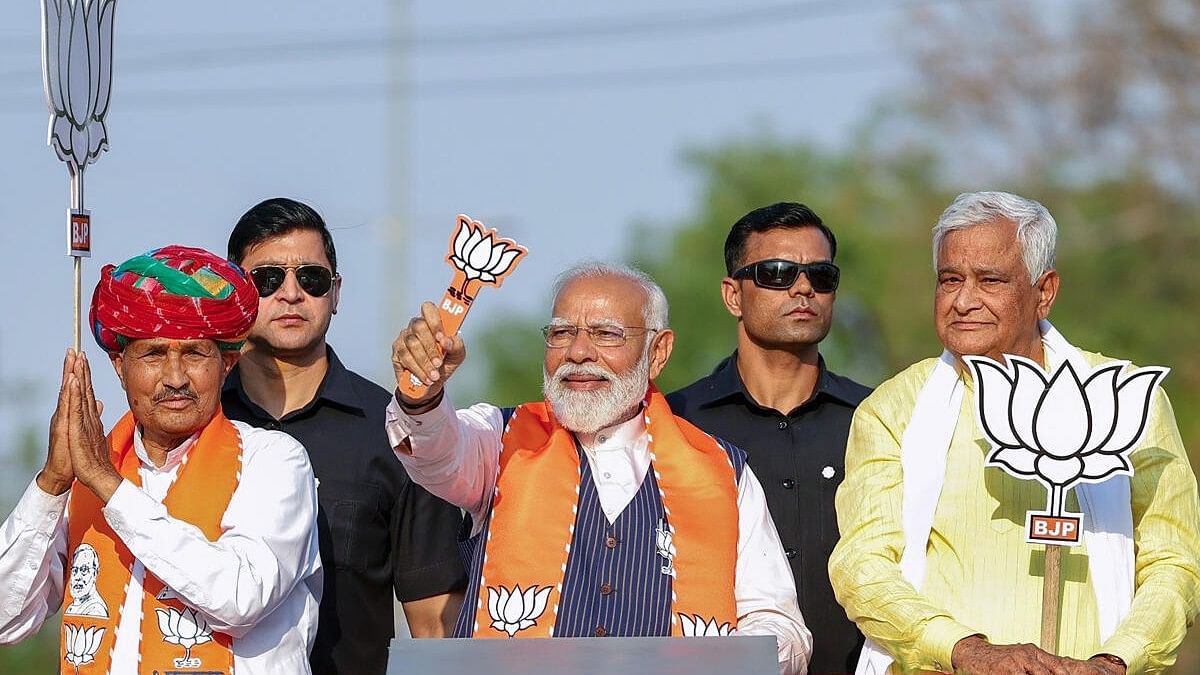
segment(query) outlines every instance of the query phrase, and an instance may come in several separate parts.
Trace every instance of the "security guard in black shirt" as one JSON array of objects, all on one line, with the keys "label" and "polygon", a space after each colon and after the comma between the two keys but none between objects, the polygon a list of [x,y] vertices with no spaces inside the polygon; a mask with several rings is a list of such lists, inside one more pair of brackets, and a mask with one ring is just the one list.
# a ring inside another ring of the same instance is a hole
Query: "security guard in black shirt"
[{"label": "security guard in black shirt", "polygon": [[864,639],[835,599],[827,574],[828,556],[839,538],[833,497],[843,477],[845,447],[852,414],[871,389],[828,371],[817,347],[829,331],[840,272],[833,262],[837,239],[816,214],[800,203],[781,203],[751,211],[734,225],[725,243],[726,278],[722,282],[722,296],[727,309],[737,320],[738,349],[709,375],[667,397],[674,411],[706,431],[746,449],[749,463],[758,476],[795,578],[799,603],[814,642],[809,674],[853,672]]},{"label": "security guard in black shirt", "polygon": [[261,202],[242,216],[229,238],[228,257],[247,269],[260,294],[259,316],[237,368],[227,377],[222,402],[227,417],[291,434],[306,447],[318,482],[318,533],[325,578],[317,633],[310,660],[314,674],[382,675],[386,671],[389,640],[393,637],[393,596],[401,601],[412,634],[416,637],[438,637],[446,635],[458,610],[466,580],[456,542],[461,512],[412,482],[393,453],[385,432],[384,413],[392,394],[346,368],[324,340],[337,305],[341,282],[332,238],[320,215],[303,203],[281,198]]}]

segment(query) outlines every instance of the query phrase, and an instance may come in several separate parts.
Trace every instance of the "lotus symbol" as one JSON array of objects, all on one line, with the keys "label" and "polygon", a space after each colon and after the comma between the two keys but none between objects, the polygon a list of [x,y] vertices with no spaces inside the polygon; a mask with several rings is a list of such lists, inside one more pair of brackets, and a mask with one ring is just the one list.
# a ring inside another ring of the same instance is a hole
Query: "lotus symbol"
[{"label": "lotus symbol", "polygon": [[106,629],[102,627],[94,627],[86,628],[80,626],[64,623],[65,639],[65,660],[73,666],[76,674],[78,674],[80,666],[92,663],[100,645]]},{"label": "lotus symbol", "polygon": [[675,576],[675,570],[673,566],[673,560],[677,552],[675,547],[672,542],[673,534],[671,527],[666,523],[664,519],[660,519],[656,531],[656,550],[658,555],[665,559],[665,563],[660,570],[662,574],[666,575]]},{"label": "lotus symbol", "polygon": [[547,586],[540,589],[536,586],[531,586],[523,592],[519,584],[511,591],[504,586],[488,587],[488,609],[492,620],[491,627],[512,637],[518,632],[536,625],[536,620],[544,613],[552,587]]},{"label": "lotus symbol", "polygon": [[729,622],[718,625],[714,616],[706,622],[700,615],[689,616],[680,612],[678,616],[680,620],[683,636],[692,637],[729,636],[732,628]]},{"label": "lotus symbol", "polygon": [[1062,515],[1064,491],[1081,482],[1099,482],[1115,474],[1133,474],[1128,456],[1140,441],[1145,430],[1153,391],[1170,370],[1164,367],[1147,366],[1123,374],[1128,362],[1112,362],[1096,367],[1083,380],[1069,361],[1064,361],[1049,377],[1034,361],[1006,354],[1007,368],[984,357],[964,357],[976,378],[976,411],[980,425],[993,447],[986,464],[1003,468],[1015,475],[1037,479],[1049,487],[1048,512],[1054,516]]},{"label": "lotus symbol", "polygon": [[109,106],[112,75],[112,44],[115,7],[116,0],[42,0],[43,18],[43,66],[44,84],[51,115],[49,127],[49,140],[60,160],[67,162],[73,174],[80,172],[86,165],[95,161],[108,145],[107,131],[104,120]]},{"label": "lotus symbol", "polygon": [[197,645],[206,643],[212,639],[211,630],[206,620],[193,609],[185,609],[181,612],[173,608],[155,610],[158,616],[159,628],[165,642],[181,645],[186,650],[182,659],[176,659],[176,667],[194,667],[200,665],[199,659],[191,659],[191,649]]},{"label": "lotus symbol", "polygon": [[465,296],[467,284],[476,279],[486,283],[496,283],[499,277],[509,270],[513,263],[524,251],[512,241],[496,237],[494,229],[485,235],[483,224],[460,215],[458,221],[459,227],[453,242],[453,250],[449,258],[450,262],[465,274],[465,280],[459,291]]}]

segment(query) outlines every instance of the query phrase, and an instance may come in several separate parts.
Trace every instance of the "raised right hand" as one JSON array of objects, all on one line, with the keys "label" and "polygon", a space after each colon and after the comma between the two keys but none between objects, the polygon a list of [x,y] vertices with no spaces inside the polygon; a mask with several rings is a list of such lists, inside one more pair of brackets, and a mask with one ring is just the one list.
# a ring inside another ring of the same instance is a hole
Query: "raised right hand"
[{"label": "raised right hand", "polygon": [[421,316],[412,319],[407,327],[401,331],[392,346],[392,362],[398,386],[412,372],[428,389],[420,400],[411,399],[400,390],[401,402],[410,407],[419,407],[437,398],[448,379],[466,359],[466,349],[461,335],[447,336],[442,332],[442,325],[438,309],[432,302],[424,302],[421,307]]},{"label": "raised right hand", "polygon": [[68,350],[64,358],[62,378],[56,409],[51,419],[49,433],[49,445],[46,462],[36,479],[40,489],[48,494],[57,495],[65,493],[71,486],[75,478],[68,439],[69,413],[69,397],[68,378],[74,369],[77,353],[73,350]]}]

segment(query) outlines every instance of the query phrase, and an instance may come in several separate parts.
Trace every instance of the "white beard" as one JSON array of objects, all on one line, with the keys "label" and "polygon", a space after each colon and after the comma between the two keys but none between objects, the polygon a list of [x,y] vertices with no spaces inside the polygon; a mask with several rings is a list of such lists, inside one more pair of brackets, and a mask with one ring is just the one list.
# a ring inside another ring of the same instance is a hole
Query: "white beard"
[{"label": "white beard", "polygon": [[[625,375],[618,375],[596,364],[576,364],[565,362],[551,375],[544,371],[543,393],[555,416],[563,427],[575,433],[592,434],[628,417],[642,401],[648,388],[650,362],[648,349],[635,365]],[[568,375],[583,375],[602,378],[610,382],[608,387],[592,391],[579,391],[568,388],[562,381]]]}]

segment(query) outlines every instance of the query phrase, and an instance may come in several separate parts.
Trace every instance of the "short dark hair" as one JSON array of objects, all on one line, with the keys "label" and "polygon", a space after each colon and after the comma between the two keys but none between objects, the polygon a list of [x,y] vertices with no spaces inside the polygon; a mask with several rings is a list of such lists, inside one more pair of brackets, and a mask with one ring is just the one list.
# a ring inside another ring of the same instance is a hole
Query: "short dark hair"
[{"label": "short dark hair", "polygon": [[332,236],[321,216],[306,204],[288,198],[279,197],[261,201],[241,216],[230,235],[227,246],[227,258],[239,265],[251,248],[269,239],[299,230],[311,230],[319,233],[322,237],[325,253],[333,272],[337,272],[336,253]]},{"label": "short dark hair", "polygon": [[827,239],[830,245],[830,261],[836,256],[837,245],[836,239],[831,229],[823,223],[820,217],[808,207],[801,203],[781,202],[772,205],[759,208],[746,214],[733,225],[725,242],[724,255],[727,274],[732,275],[743,263],[747,241],[752,233],[759,233],[777,229],[798,229],[806,227],[813,227],[819,229]]}]

